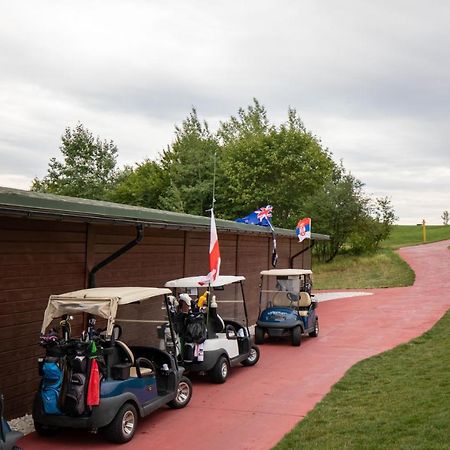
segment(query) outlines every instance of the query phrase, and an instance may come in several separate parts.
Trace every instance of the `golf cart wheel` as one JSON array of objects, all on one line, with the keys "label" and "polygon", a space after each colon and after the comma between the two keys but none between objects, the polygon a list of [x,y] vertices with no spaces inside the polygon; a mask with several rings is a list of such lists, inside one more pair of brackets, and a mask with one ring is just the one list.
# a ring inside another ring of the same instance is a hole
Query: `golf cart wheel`
[{"label": "golf cart wheel", "polygon": [[59,427],[51,426],[44,425],[37,422],[34,422],[34,427],[37,433],[41,436],[48,437],[56,435],[60,430],[60,428]]},{"label": "golf cart wheel", "polygon": [[228,376],[230,366],[228,360],[225,356],[221,356],[218,360],[213,368],[210,372],[210,375],[212,382],[220,384],[225,382]]},{"label": "golf cart wheel", "polygon": [[136,430],[138,422],[138,414],[135,406],[130,403],[125,403],[120,409],[111,423],[102,429],[102,433],[106,439],[114,443],[126,443],[132,439]]},{"label": "golf cart wheel", "polygon": [[318,337],[319,333],[319,322],[318,318],[316,318],[315,323],[314,331],[310,332],[309,335],[311,337]]},{"label": "golf cart wheel", "polygon": [[185,407],[189,402],[191,398],[192,394],[192,383],[188,378],[183,376],[178,384],[177,393],[175,399],[169,402],[168,406],[174,409],[179,409]]},{"label": "golf cart wheel", "polygon": [[256,345],[252,345],[251,349],[250,350],[249,355],[247,359],[240,363],[244,366],[251,366],[255,365],[258,361],[260,356],[260,352],[258,347]]},{"label": "golf cart wheel", "polygon": [[295,346],[300,346],[301,344],[301,327],[299,326],[297,326],[292,329],[292,345]]},{"label": "golf cart wheel", "polygon": [[260,345],[262,345],[264,342],[264,335],[265,333],[263,328],[256,326],[255,329],[255,344]]}]

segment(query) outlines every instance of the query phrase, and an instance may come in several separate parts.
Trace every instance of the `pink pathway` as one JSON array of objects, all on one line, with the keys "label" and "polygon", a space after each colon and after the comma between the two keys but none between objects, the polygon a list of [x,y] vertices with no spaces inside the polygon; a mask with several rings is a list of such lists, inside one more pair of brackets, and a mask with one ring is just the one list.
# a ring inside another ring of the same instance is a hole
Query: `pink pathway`
[{"label": "pink pathway", "polygon": [[[120,448],[147,449],[185,449],[189,450],[268,449],[273,446],[322,399],[351,366],[363,359],[394,347],[422,334],[436,323],[450,307],[450,241],[401,249],[400,254],[416,272],[416,281],[413,287],[369,290],[375,295],[325,302],[319,308],[321,331],[319,338],[304,338],[301,348],[295,348],[285,343],[274,343],[261,345],[261,359],[257,366],[249,368],[235,368],[225,385],[213,385],[200,378],[194,378],[194,393],[190,405],[183,410],[175,411],[165,408],[141,421],[133,441]],[[25,450],[52,449],[110,449],[118,447],[106,443],[98,436],[79,431],[69,431],[51,439],[42,439],[34,433],[24,438],[20,443]]]}]

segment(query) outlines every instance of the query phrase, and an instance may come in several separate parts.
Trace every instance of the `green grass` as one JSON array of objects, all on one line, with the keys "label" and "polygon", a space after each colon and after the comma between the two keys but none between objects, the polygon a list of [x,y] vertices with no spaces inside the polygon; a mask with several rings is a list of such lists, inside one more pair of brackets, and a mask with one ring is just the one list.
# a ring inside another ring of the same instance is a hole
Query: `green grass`
[{"label": "green grass", "polygon": [[352,256],[347,254],[339,255],[330,263],[313,262],[314,282],[314,289],[373,288],[404,286],[408,286],[413,284],[415,278],[415,274],[406,262],[400,258],[398,254],[388,249],[383,249],[374,254],[359,256]]},{"label": "green grass", "polygon": [[276,450],[295,449],[392,449],[400,450],[421,449],[450,449],[450,311],[434,328],[417,339],[359,363],[352,367],[319,404],[276,446]]},{"label": "green grass", "polygon": [[[395,249],[401,247],[422,244],[422,226],[400,225],[394,225],[390,237],[382,243],[382,246],[386,248],[391,248]],[[450,226],[445,226],[427,226],[426,229],[427,243],[450,239]]]}]

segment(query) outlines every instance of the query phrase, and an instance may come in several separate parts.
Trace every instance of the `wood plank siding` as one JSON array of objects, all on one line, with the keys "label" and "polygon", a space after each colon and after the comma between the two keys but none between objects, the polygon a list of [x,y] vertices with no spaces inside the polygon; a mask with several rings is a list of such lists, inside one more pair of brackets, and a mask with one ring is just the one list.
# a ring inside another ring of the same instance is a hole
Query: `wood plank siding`
[{"label": "wood plank siding", "polygon": [[[32,399],[38,383],[37,363],[36,358],[44,353],[38,343],[43,314],[50,294],[62,293],[87,287],[88,270],[135,237],[136,231],[132,225],[109,225],[30,218],[17,218],[0,216],[0,391],[5,394],[6,414],[8,418],[17,417],[31,411]],[[168,229],[146,228],[142,242],[97,273],[96,280],[97,286],[162,286],[167,280],[187,276],[206,274],[208,270],[209,233],[205,231],[192,231]],[[260,271],[270,267],[271,253],[271,237],[264,235],[238,234],[218,231],[222,260],[221,274],[244,275],[247,279],[245,286],[250,322],[255,322],[258,309]],[[279,267],[289,267],[289,258],[303,248],[307,243],[299,244],[294,238],[278,237]],[[309,268],[311,263],[309,251],[295,259],[295,267]]]}]

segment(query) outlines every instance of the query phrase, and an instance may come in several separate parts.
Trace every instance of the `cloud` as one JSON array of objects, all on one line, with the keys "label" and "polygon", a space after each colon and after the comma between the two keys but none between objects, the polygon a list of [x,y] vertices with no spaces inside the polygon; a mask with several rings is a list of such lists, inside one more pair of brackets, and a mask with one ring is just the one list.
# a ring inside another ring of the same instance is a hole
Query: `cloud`
[{"label": "cloud", "polygon": [[214,126],[257,97],[268,108],[270,116],[277,122],[285,119],[288,106],[295,107],[307,125],[340,160],[377,195],[391,195],[402,221],[416,221],[415,217],[427,214],[431,221],[439,223],[442,210],[450,208],[446,195],[450,189],[447,173],[439,170],[450,166],[448,150],[450,109],[449,3],[437,0],[431,5],[415,0],[382,1],[373,3],[344,0],[315,2],[284,0],[279,1],[209,2],[205,0],[162,2],[138,0],[124,2],[117,0],[41,1],[36,3],[18,0],[0,4],[2,23],[0,31],[0,175],[6,184],[45,174],[49,158],[57,155],[60,137],[66,127],[81,121],[96,134],[115,141],[119,148],[121,165],[154,156],[173,140],[174,125],[180,123],[193,107]]}]

